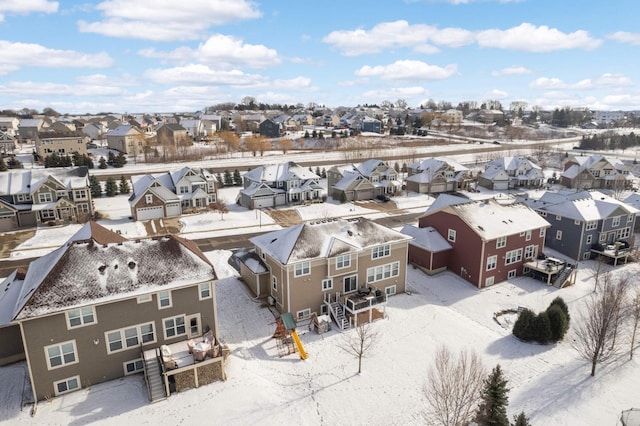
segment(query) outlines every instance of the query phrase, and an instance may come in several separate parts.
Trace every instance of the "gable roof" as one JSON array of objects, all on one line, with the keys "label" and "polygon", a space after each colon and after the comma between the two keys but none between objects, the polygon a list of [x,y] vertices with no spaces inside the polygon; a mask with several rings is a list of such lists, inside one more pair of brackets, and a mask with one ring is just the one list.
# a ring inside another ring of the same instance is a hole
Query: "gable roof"
[{"label": "gable roof", "polygon": [[216,279],[213,266],[193,243],[174,236],[167,236],[137,240],[127,240],[96,223],[88,222],[61,247],[30,263],[19,295],[14,306],[0,306],[4,309],[11,309],[11,319],[19,320],[59,312],[75,307],[133,297],[137,295]]},{"label": "gable roof", "polygon": [[252,243],[273,258],[283,264],[287,264],[299,261],[317,258],[328,258],[343,253],[355,251],[381,244],[396,242],[411,239],[409,237],[364,218],[356,218],[352,219],[332,219],[303,223],[287,228],[267,233],[250,239]]},{"label": "gable roof", "polygon": [[429,226],[421,228],[411,225],[404,225],[400,232],[413,238],[409,244],[419,247],[434,253],[448,250],[453,248],[442,235],[441,236],[435,228]]},{"label": "gable roof", "polygon": [[288,162],[279,164],[259,166],[245,173],[244,177],[254,182],[267,182],[288,181],[289,179],[296,178],[303,180],[312,179],[320,179],[319,176],[305,168],[300,166],[294,162]]},{"label": "gable roof", "polygon": [[38,187],[50,178],[54,178],[58,184],[67,189],[84,188],[88,186],[88,169],[85,165],[78,167],[68,167],[37,169],[12,169],[6,172],[0,173],[0,195],[26,194],[31,193]]}]

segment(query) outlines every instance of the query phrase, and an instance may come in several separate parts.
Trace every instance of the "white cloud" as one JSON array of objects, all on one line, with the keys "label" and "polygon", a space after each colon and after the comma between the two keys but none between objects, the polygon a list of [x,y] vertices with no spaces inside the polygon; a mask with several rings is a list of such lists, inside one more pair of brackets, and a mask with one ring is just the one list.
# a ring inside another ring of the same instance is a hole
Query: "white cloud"
[{"label": "white cloud", "polygon": [[403,60],[384,66],[371,66],[365,65],[355,72],[356,75],[363,77],[378,77],[384,80],[438,80],[445,79],[457,74],[457,68],[455,64],[450,64],[444,67],[430,65],[421,61],[409,60]]},{"label": "white cloud", "polygon": [[563,89],[568,87],[566,83],[563,80],[556,78],[541,77],[532,81],[529,85],[531,88],[540,89]]},{"label": "white cloud", "polygon": [[607,36],[609,39],[624,43],[627,43],[635,45],[640,45],[640,33],[635,33],[620,31],[618,31]]},{"label": "white cloud", "polygon": [[491,29],[478,32],[476,36],[478,44],[482,47],[489,47],[532,52],[547,52],[577,48],[585,50],[590,50],[599,46],[601,41],[590,37],[587,31],[581,30],[570,33],[563,33],[557,29],[546,26],[538,26],[528,23],[522,23],[521,25],[505,30]]},{"label": "white cloud", "polygon": [[531,74],[532,72],[531,70],[523,66],[510,66],[500,70],[492,71],[492,76],[498,77],[508,75],[522,75]]},{"label": "white cloud", "polygon": [[428,95],[428,91],[424,87],[416,86],[411,86],[409,87],[402,87],[370,90],[363,93],[361,101],[366,102],[376,103],[386,99],[410,99],[418,96],[423,97]]},{"label": "white cloud", "polygon": [[22,81],[15,81],[3,84],[0,88],[0,94],[4,96],[10,96],[14,97],[21,96],[35,96],[39,97],[48,96],[71,96],[90,97],[111,96],[125,93],[121,87],[103,85],[69,84],[65,84],[44,82]]},{"label": "white cloud", "polygon": [[628,86],[632,84],[631,80],[626,76],[617,74],[605,73],[598,77],[590,79],[585,79],[578,82],[572,85],[572,88],[579,89],[592,89],[606,87],[617,87]]},{"label": "white cloud", "polygon": [[500,100],[506,99],[509,95],[508,92],[502,90],[496,89],[494,89],[484,95],[484,98]]},{"label": "white cloud", "polygon": [[0,22],[4,21],[5,14],[20,14],[24,15],[32,13],[56,13],[59,5],[57,1],[39,0],[0,0]]},{"label": "white cloud", "polygon": [[60,50],[47,48],[39,44],[25,43],[17,43],[0,40],[0,52],[2,52],[2,59],[0,62],[0,75],[4,75],[18,70],[24,67],[61,68],[105,68],[113,65],[113,60],[107,53],[103,52],[95,54],[91,54],[69,50]]},{"label": "white cloud", "polygon": [[474,34],[470,31],[458,28],[446,28],[436,31],[431,38],[431,41],[437,45],[455,48],[468,45],[474,42]]},{"label": "white cloud", "polygon": [[133,2],[129,0],[105,0],[95,7],[102,12],[104,19],[96,22],[78,21],[78,27],[81,32],[91,32],[113,37],[134,38],[161,41],[194,40],[202,37],[208,28],[212,26],[227,24],[243,20],[259,18],[262,14],[256,9],[254,4],[245,0],[191,0],[178,4],[171,0],[137,0]]},{"label": "white cloud", "polygon": [[225,85],[241,87],[242,86],[254,86],[266,81],[266,78],[256,74],[247,74],[239,70],[235,70],[223,71],[214,69],[202,64],[192,64],[183,66],[164,69],[150,69],[144,72],[143,76],[150,79],[159,84],[189,84],[202,85],[206,82],[209,85]]},{"label": "white cloud", "polygon": [[264,68],[281,64],[281,59],[276,51],[261,45],[246,44],[240,39],[230,36],[215,34],[195,49],[181,47],[169,52],[156,51],[155,49],[143,49],[138,52],[142,57],[157,58],[182,63],[195,60],[204,64],[214,65],[218,68],[228,68],[238,65],[254,68]]}]

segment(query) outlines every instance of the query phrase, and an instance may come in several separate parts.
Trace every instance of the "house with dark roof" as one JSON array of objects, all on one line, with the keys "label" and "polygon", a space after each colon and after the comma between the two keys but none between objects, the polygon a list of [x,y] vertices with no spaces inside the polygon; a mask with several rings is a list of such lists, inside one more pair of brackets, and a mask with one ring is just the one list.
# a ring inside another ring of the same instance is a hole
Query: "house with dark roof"
[{"label": "house with dark roof", "polygon": [[471,171],[466,167],[450,159],[439,157],[433,157],[409,164],[407,168],[408,176],[405,180],[407,190],[419,193],[434,194],[468,189],[471,183],[472,179]]},{"label": "house with dark roof", "polygon": [[527,188],[536,188],[541,187],[544,183],[544,174],[540,166],[524,156],[508,156],[495,159],[489,162],[486,166],[484,171],[478,175],[478,185],[488,189],[499,190],[505,190],[522,187]]},{"label": "house with dark roof", "polygon": [[4,337],[9,335],[8,330],[18,328],[21,340],[3,341],[3,346],[21,345],[27,361],[27,370],[35,402],[133,374],[144,374],[150,401],[166,398],[171,392],[199,386],[224,377],[224,359],[219,342],[214,285],[216,276],[213,266],[194,243],[176,236],[166,236],[130,241],[93,222],[88,222],[60,248],[31,262],[25,274],[15,273],[0,283],[0,288],[6,289],[0,295],[0,331]]},{"label": "house with dark roof", "polygon": [[593,155],[591,156],[570,156],[564,164],[564,170],[560,177],[561,184],[568,188],[581,189],[631,189],[637,181],[630,168],[621,159],[599,155]]},{"label": "house with dark roof", "polygon": [[369,159],[362,163],[358,164],[353,163],[333,166],[327,172],[327,179],[328,193],[334,200],[341,201],[355,201],[370,200],[380,196],[391,195],[395,194],[400,188],[401,184],[398,180],[398,174],[393,167],[389,166],[380,160],[374,159]]},{"label": "house with dark roof", "polygon": [[[406,283],[407,245],[410,237],[364,218],[332,219],[307,222],[254,237],[250,239],[258,259],[264,265],[259,269],[254,265],[245,269],[245,275],[255,283],[252,270],[261,270],[257,275],[267,275],[269,287],[267,298],[281,313],[290,312],[298,319],[307,318],[313,313],[330,315],[339,327],[343,329],[364,319],[369,321],[383,315],[387,297],[404,291]],[[251,262],[255,262],[256,257],[250,257]]]},{"label": "house with dark roof", "polygon": [[89,185],[89,174],[86,166],[72,167],[37,169],[14,169],[0,173],[0,231],[14,230],[19,227],[30,227],[51,224],[83,223],[89,219],[93,213],[93,209]]},{"label": "house with dark roof", "polygon": [[[480,289],[526,273],[525,263],[537,257],[543,250],[548,222],[527,205],[521,203],[502,205],[492,199],[480,201],[468,200],[460,197],[440,195],[436,200],[443,199],[440,203],[432,205],[418,220],[420,229],[430,227],[436,230],[451,247],[447,254],[446,268]],[[439,249],[429,248],[426,244],[421,247],[424,257],[441,251],[442,245],[433,246]],[[430,266],[426,258],[419,258],[413,262],[423,268]]]},{"label": "house with dark roof", "polygon": [[260,135],[270,138],[277,138],[281,136],[283,130],[281,125],[273,119],[268,118],[259,123],[258,131]]},{"label": "house with dark roof", "polygon": [[614,264],[627,259],[629,255],[636,221],[636,216],[640,211],[628,204],[615,199],[597,191],[572,191],[567,190],[556,192],[546,192],[538,199],[523,198],[520,201],[528,205],[549,222],[550,226],[547,231],[546,240],[547,246],[577,261],[603,256],[612,259]]},{"label": "house with dark roof", "polygon": [[319,184],[320,177],[306,168],[300,166],[293,162],[260,166],[243,174],[243,182],[244,188],[240,190],[237,199],[237,203],[244,207],[253,209],[311,202],[322,202],[321,193],[321,188]]},{"label": "house with dark roof", "polygon": [[132,176],[133,190],[129,200],[132,216],[136,220],[146,220],[180,216],[181,214],[190,213],[206,210],[209,205],[217,201],[218,182],[214,174],[205,169],[183,167],[166,173]]}]

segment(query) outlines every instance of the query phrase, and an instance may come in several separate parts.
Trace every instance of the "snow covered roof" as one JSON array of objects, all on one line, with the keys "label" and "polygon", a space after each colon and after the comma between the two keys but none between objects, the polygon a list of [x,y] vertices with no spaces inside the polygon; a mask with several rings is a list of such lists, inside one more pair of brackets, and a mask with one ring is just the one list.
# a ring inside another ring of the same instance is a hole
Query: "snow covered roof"
[{"label": "snow covered roof", "polygon": [[250,241],[264,252],[281,263],[286,264],[308,259],[333,257],[342,253],[359,251],[365,248],[377,245],[408,240],[410,237],[364,218],[354,218],[352,219],[330,219],[304,223],[251,238]]},{"label": "snow covered roof", "polygon": [[289,162],[285,163],[260,166],[245,173],[243,177],[255,182],[268,182],[287,181],[292,178],[297,178],[302,180],[313,179],[320,179],[320,177],[306,168],[300,166],[293,162]]},{"label": "snow covered roof", "polygon": [[453,248],[442,235],[440,235],[436,229],[430,226],[421,228],[411,225],[405,225],[400,232],[413,238],[413,239],[409,244],[422,248],[430,252],[440,252]]},{"label": "snow covered roof", "polygon": [[423,171],[424,170],[430,170],[434,171],[439,170],[444,166],[452,167],[454,171],[464,171],[468,170],[468,168],[452,160],[447,158],[437,157],[431,157],[418,162],[413,163],[408,166],[409,168]]},{"label": "snow covered roof", "polygon": [[79,167],[69,167],[38,169],[12,169],[6,172],[0,173],[0,195],[26,194],[31,193],[38,187],[44,183],[49,177],[53,177],[56,181],[67,189],[84,188],[88,186],[88,168],[84,166]]},{"label": "snow covered roof", "polygon": [[0,284],[0,328],[10,323],[13,319],[14,308],[20,295],[24,279],[24,271],[16,269],[5,279]]},{"label": "snow covered roof", "polygon": [[486,168],[484,171],[479,174],[484,178],[492,181],[501,178],[507,180],[509,179],[508,173],[503,168],[493,165]]},{"label": "snow covered roof", "polygon": [[120,125],[114,129],[107,132],[107,136],[125,136],[129,134],[132,130],[138,133],[143,133],[138,129],[134,126],[121,124],[122,125]]},{"label": "snow covered roof", "polygon": [[531,168],[540,169],[540,167],[525,157],[521,156],[508,156],[506,157],[501,157],[493,160],[488,163],[488,167],[498,167],[505,170],[516,170],[523,166],[527,168]]},{"label": "snow covered roof", "polygon": [[111,301],[146,293],[183,286],[215,279],[215,273],[211,264],[193,242],[174,236],[167,236],[137,240],[127,240],[96,223],[88,222],[60,248],[34,261],[29,265],[19,297],[11,310],[11,319],[23,319],[62,311],[78,306]]},{"label": "snow covered roof", "polygon": [[352,171],[346,170],[343,172],[343,176],[335,185],[334,183],[333,188],[340,190],[347,190],[350,186],[356,179],[361,178],[361,174],[356,171]]},{"label": "snow covered roof", "polygon": [[425,212],[425,214],[431,213],[444,208],[448,206],[453,205],[471,202],[472,200],[462,197],[443,193],[438,195],[434,202],[431,204]]},{"label": "snow covered roof", "polygon": [[545,211],[550,214],[561,216],[576,220],[592,221],[599,220],[612,216],[621,208],[627,214],[636,214],[638,210],[619,202],[614,203],[608,200],[604,200],[589,198],[583,198],[585,199],[569,200],[561,203],[548,205],[539,207],[538,210]]}]

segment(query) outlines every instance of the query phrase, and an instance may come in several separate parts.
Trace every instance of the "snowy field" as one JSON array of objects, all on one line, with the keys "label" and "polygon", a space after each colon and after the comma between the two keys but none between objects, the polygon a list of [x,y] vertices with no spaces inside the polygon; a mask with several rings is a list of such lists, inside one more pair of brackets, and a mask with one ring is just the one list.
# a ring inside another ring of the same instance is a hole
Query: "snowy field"
[{"label": "snowy field", "polygon": [[[480,291],[448,272],[430,278],[412,267],[408,271],[408,294],[400,294],[390,298],[387,308],[388,319],[373,324],[380,334],[373,349],[363,361],[363,374],[357,375],[357,361],[339,347],[354,330],[343,333],[333,330],[321,336],[301,326],[298,331],[309,358],[303,362],[296,353],[280,358],[272,335],[275,328],[273,316],[269,310],[254,301],[226,262],[230,251],[207,252],[221,278],[216,287],[220,336],[231,349],[226,382],[219,382],[173,395],[164,401],[149,406],[141,374],[97,385],[39,404],[35,417],[30,417],[28,408],[19,409],[24,362],[0,368],[0,379],[5,385],[0,390],[0,422],[7,424],[78,425],[92,423],[112,425],[130,424],[153,425],[169,422],[173,424],[291,424],[406,425],[431,424],[422,391],[427,371],[438,348],[443,344],[454,350],[467,348],[477,350],[488,370],[499,362],[505,372],[510,390],[509,418],[524,409],[533,425],[615,425],[621,411],[639,405],[640,367],[638,359],[629,361],[626,353],[609,365],[600,366],[595,378],[589,377],[590,367],[569,344],[570,336],[558,344],[546,346],[521,343],[492,318],[494,312],[519,306],[542,310],[557,296],[562,296],[569,306],[572,318],[578,318],[581,307],[593,288],[588,270],[589,262],[584,262],[575,286],[559,290],[523,276]],[[615,269],[616,273],[639,273],[640,265],[631,264]]]}]

